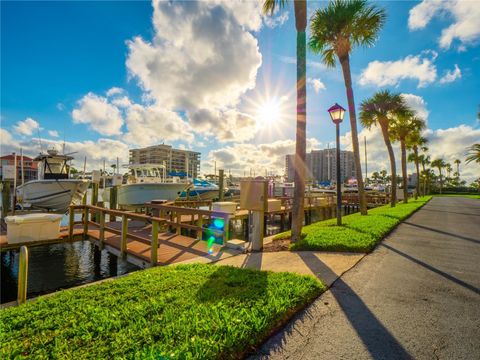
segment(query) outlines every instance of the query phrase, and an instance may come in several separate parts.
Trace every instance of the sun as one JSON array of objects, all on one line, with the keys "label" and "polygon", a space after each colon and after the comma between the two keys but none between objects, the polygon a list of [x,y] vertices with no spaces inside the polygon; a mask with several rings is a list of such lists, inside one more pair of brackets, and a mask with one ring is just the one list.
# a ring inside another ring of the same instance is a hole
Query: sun
[{"label": "sun", "polygon": [[275,99],[270,99],[259,106],[257,112],[256,116],[257,126],[260,127],[268,127],[274,124],[280,120],[281,114],[281,106],[280,102]]}]

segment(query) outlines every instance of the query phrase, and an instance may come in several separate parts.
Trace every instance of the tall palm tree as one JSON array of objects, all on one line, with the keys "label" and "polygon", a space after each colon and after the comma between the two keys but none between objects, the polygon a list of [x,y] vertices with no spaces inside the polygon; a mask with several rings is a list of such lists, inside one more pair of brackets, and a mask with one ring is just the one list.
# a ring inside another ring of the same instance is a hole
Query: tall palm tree
[{"label": "tall palm tree", "polygon": [[[307,15],[307,7],[306,0],[294,0],[295,26],[296,24],[297,38],[296,40],[297,46],[296,54],[297,58],[297,108],[296,125],[296,146],[294,166],[294,180],[295,184],[292,208],[292,214],[291,241],[294,242],[300,240],[304,214],[305,179],[306,169],[305,163],[306,155],[306,54],[306,37]],[[264,0],[263,7],[263,12],[272,15],[278,7],[283,8],[286,4],[286,0]]]},{"label": "tall palm tree", "polygon": [[426,177],[427,172],[426,170],[426,166],[430,164],[430,156],[425,154],[422,154],[418,156],[418,160],[419,162],[422,166],[422,174],[423,184],[422,195],[425,196],[427,192],[426,191],[427,175]]},{"label": "tall palm tree", "polygon": [[397,179],[395,156],[391,142],[389,130],[391,121],[401,112],[406,110],[406,105],[401,95],[392,93],[387,90],[376,92],[371,98],[362,101],[360,108],[360,121],[365,128],[369,129],[375,125],[380,127],[385,144],[388,152],[392,176],[391,189],[391,206],[394,207],[396,203],[396,197]]},{"label": "tall palm tree", "polygon": [[467,148],[467,156],[465,160],[465,163],[476,162],[476,163],[480,163],[480,143],[478,144],[474,144]]},{"label": "tall palm tree", "polygon": [[440,158],[438,159],[436,159],[431,162],[431,166],[437,168],[439,172],[440,190],[440,194],[442,194],[443,186],[443,180],[442,169],[445,168],[446,164],[444,160]]},{"label": "tall palm tree", "polygon": [[415,131],[407,137],[407,144],[406,142],[407,149],[411,149],[413,151],[412,155],[412,160],[408,160],[414,162],[417,176],[416,187],[415,199],[417,199],[420,192],[420,181],[419,158],[419,147],[423,147],[428,141],[425,137],[421,136],[420,131]]},{"label": "tall palm tree", "polygon": [[417,132],[422,131],[425,127],[425,123],[422,119],[415,117],[414,112],[407,110],[397,114],[396,119],[390,125],[390,134],[393,141],[399,141],[401,149],[402,176],[404,199],[404,203],[408,202],[407,176],[408,176],[407,170],[406,151],[406,143],[409,141],[408,138]]},{"label": "tall palm tree", "polygon": [[333,0],[325,8],[317,10],[311,20],[311,36],[309,40],[309,45],[313,52],[320,54],[323,61],[328,67],[336,67],[335,55],[338,59],[342,68],[348,103],[356,174],[360,200],[360,210],[362,215],[367,215],[367,207],[362,174],[355,107],[350,68],[350,50],[356,46],[371,46],[375,43],[377,36],[385,21],[386,15],[384,10],[374,5],[369,5],[366,0]]},{"label": "tall palm tree", "polygon": [[460,177],[459,166],[461,164],[461,160],[460,159],[456,159],[455,161],[454,159],[454,164],[456,165],[457,171],[456,171],[458,179]]}]

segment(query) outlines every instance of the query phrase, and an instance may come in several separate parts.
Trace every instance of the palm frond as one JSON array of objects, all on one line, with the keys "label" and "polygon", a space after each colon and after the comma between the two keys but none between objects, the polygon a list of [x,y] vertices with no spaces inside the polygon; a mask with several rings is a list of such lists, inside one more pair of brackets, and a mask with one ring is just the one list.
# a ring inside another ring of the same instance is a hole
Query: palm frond
[{"label": "palm frond", "polygon": [[264,14],[273,15],[275,12],[277,8],[282,9],[286,6],[287,0],[264,0],[262,9]]}]

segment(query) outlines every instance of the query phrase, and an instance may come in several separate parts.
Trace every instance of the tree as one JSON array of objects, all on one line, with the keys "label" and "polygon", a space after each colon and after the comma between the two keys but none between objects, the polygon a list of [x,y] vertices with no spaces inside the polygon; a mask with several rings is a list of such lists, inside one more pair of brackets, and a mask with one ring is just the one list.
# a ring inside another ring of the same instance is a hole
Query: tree
[{"label": "tree", "polygon": [[360,120],[363,126],[369,129],[373,126],[379,126],[381,130],[385,145],[388,151],[392,177],[391,188],[391,207],[394,207],[396,203],[396,198],[397,178],[395,156],[391,142],[390,129],[390,124],[400,112],[406,111],[406,105],[401,95],[392,93],[387,90],[376,92],[371,98],[370,98],[362,102],[360,108]]},{"label": "tree", "polygon": [[[296,24],[297,37],[296,41],[297,45],[296,55],[297,59],[297,105],[296,128],[296,146],[294,166],[294,180],[295,184],[292,208],[292,217],[291,240],[293,242],[300,240],[304,214],[305,178],[306,171],[305,167],[306,153],[306,56],[306,37],[307,15],[307,7],[306,0],[294,0],[295,26]],[[283,8],[286,4],[286,0],[265,0],[263,6],[263,12],[272,15],[278,7]]]},{"label": "tree", "polygon": [[336,67],[335,55],[341,64],[345,84],[350,120],[355,166],[360,202],[360,210],[362,215],[367,215],[367,207],[361,166],[354,98],[351,76],[350,63],[350,50],[356,46],[372,46],[375,42],[379,32],[385,22],[386,15],[384,10],[374,5],[370,5],[364,0],[336,0],[329,3],[325,8],[316,10],[311,22],[311,36],[309,40],[309,45],[313,52],[319,54],[326,65],[330,67]]},{"label": "tree", "polygon": [[409,155],[409,161],[413,162],[415,165],[417,177],[415,199],[417,199],[420,192],[420,181],[419,158],[419,147],[423,147],[428,141],[425,137],[422,137],[420,131],[416,131],[412,133],[407,137],[407,144],[406,142],[407,149],[411,149],[413,151],[411,159]]},{"label": "tree", "polygon": [[430,164],[430,156],[425,154],[422,154],[418,156],[418,160],[419,162],[422,166],[422,173],[423,184],[422,195],[425,196],[427,192],[426,193],[426,189],[427,179],[428,181],[427,175],[426,166]]},{"label": "tree", "polygon": [[456,166],[456,170],[457,168],[456,175],[459,180],[460,175],[459,168],[459,167],[461,163],[461,160],[460,159],[456,159],[455,161],[454,159],[454,163]]},{"label": "tree", "polygon": [[407,173],[406,144],[409,140],[409,136],[416,136],[416,133],[422,131],[425,127],[425,123],[422,119],[415,117],[414,111],[406,110],[396,114],[395,120],[390,125],[390,134],[392,141],[400,141],[401,153],[402,176],[404,199],[404,203],[408,203],[408,198],[407,179],[408,175]]},{"label": "tree", "polygon": [[467,148],[467,156],[465,160],[465,163],[475,162],[480,164],[480,144],[474,144]]},{"label": "tree", "polygon": [[446,164],[444,160],[439,158],[440,159],[436,159],[431,162],[431,166],[437,168],[439,172],[440,190],[440,194],[442,194],[443,184],[443,180],[442,169],[445,168]]}]

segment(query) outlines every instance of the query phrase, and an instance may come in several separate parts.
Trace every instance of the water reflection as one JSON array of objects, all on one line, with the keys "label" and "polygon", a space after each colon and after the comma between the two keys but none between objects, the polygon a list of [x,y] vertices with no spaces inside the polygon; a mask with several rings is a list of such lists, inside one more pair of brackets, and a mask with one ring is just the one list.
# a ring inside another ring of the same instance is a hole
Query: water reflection
[{"label": "water reflection", "polygon": [[[56,244],[29,248],[29,261],[27,298],[29,298],[67,288],[127,273],[139,268],[111,254],[107,250],[100,251],[91,241],[78,241],[73,243]],[[17,294],[17,287],[19,255],[18,251],[1,252],[1,303],[15,301]]]}]

